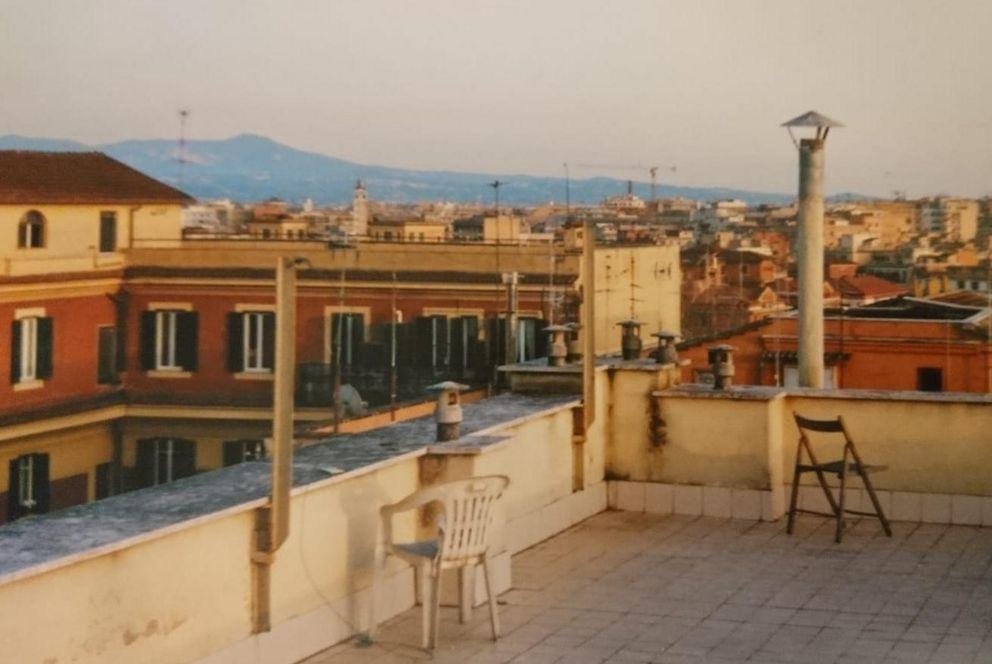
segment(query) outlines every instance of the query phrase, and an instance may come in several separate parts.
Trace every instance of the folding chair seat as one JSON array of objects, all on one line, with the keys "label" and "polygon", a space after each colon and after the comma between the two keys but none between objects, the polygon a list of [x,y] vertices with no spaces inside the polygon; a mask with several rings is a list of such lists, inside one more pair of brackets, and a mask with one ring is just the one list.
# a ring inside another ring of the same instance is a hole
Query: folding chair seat
[{"label": "folding chair seat", "polygon": [[[800,434],[797,449],[787,527],[787,532],[792,535],[796,513],[805,513],[833,517],[836,521],[835,542],[840,543],[846,526],[844,514],[852,514],[879,518],[886,536],[892,537],[891,527],[880,504],[870,478],[871,473],[886,470],[886,466],[864,464],[841,416],[828,420],[809,419],[793,413]],[[830,513],[806,509],[801,509],[797,506],[800,481],[802,475],[810,472],[815,473],[820,487],[824,492],[831,509]],[[815,455],[809,436],[810,431],[828,434],[840,434],[844,441],[842,458],[821,463]],[[849,509],[845,506],[848,476],[853,474],[861,478],[875,511],[869,512]],[[836,497],[826,478],[828,474],[838,477],[839,483]],[[809,462],[803,460],[804,454]]]}]

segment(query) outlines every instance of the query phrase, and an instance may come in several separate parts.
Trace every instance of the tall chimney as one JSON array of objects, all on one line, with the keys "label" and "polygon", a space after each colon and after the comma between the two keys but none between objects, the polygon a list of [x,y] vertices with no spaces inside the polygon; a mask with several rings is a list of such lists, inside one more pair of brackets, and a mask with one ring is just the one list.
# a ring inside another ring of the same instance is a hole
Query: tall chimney
[{"label": "tall chimney", "polygon": [[[824,325],[823,302],[824,264],[824,209],[823,186],[825,140],[831,127],[844,126],[814,111],[810,111],[783,124],[788,130],[799,152],[798,233],[798,311],[799,319],[798,342],[799,384],[803,387],[822,388],[824,369]],[[798,127],[815,128],[815,135],[797,140],[791,130]]]}]

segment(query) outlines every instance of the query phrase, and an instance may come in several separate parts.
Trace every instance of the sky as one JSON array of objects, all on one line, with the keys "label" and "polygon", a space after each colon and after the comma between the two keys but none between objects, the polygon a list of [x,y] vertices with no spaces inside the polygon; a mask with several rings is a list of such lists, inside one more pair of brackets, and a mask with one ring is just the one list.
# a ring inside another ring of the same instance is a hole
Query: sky
[{"label": "sky", "polygon": [[295,147],[364,163],[423,169],[563,175],[566,162],[573,178],[605,174],[646,180],[648,166],[658,166],[664,183],[693,186],[726,186],[788,193],[796,189],[796,151],[780,123],[813,108],[846,124],[829,134],[826,191],[888,196],[898,189],[911,196],[941,193],[976,196],[992,193],[992,3],[987,0],[653,0],[506,0],[491,2],[458,0],[174,1],[126,0],[3,0],[0,9],[0,134],[69,138],[88,143],[178,136],[178,108],[190,109],[188,136],[202,140],[255,132]]}]

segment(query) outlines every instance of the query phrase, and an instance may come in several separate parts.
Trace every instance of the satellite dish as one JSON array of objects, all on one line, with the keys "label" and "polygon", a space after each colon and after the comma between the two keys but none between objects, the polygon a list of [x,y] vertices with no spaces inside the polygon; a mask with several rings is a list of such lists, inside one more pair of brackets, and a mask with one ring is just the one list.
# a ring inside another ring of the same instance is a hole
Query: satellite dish
[{"label": "satellite dish", "polygon": [[367,414],[368,403],[362,400],[360,394],[357,389],[350,384],[345,384],[340,387],[339,396],[339,409],[342,415],[347,417],[356,416],[361,416]]}]

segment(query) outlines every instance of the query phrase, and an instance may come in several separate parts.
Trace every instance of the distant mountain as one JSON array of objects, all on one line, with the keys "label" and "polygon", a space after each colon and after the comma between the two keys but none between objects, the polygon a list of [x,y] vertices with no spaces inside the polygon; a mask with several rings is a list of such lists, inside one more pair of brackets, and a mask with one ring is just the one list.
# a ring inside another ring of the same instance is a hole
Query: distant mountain
[{"label": "distant mountain", "polygon": [[[187,142],[181,179],[176,141],[167,140],[133,140],[90,146],[69,140],[25,137],[14,135],[0,136],[0,149],[17,149],[59,151],[99,150],[157,179],[179,187],[200,199],[227,198],[247,202],[276,197],[289,201],[301,201],[309,197],[319,204],[342,204],[350,202],[355,181],[362,178],[373,200],[396,202],[436,201],[487,202],[492,201],[492,190],[487,185],[496,178],[507,183],[500,190],[501,201],[511,204],[533,204],[564,200],[565,184],[564,178],[523,175],[411,170],[355,163],[316,153],[295,149],[261,136],[244,134],[223,140],[192,140]],[[705,201],[729,198],[741,199],[751,204],[768,203],[788,203],[794,199],[793,195],[720,188],[677,187],[661,184],[657,193],[662,197],[678,196]],[[626,192],[626,181],[605,177],[571,180],[571,198],[575,203],[589,204]],[[635,181],[634,192],[644,198],[650,197],[650,184]]]}]

